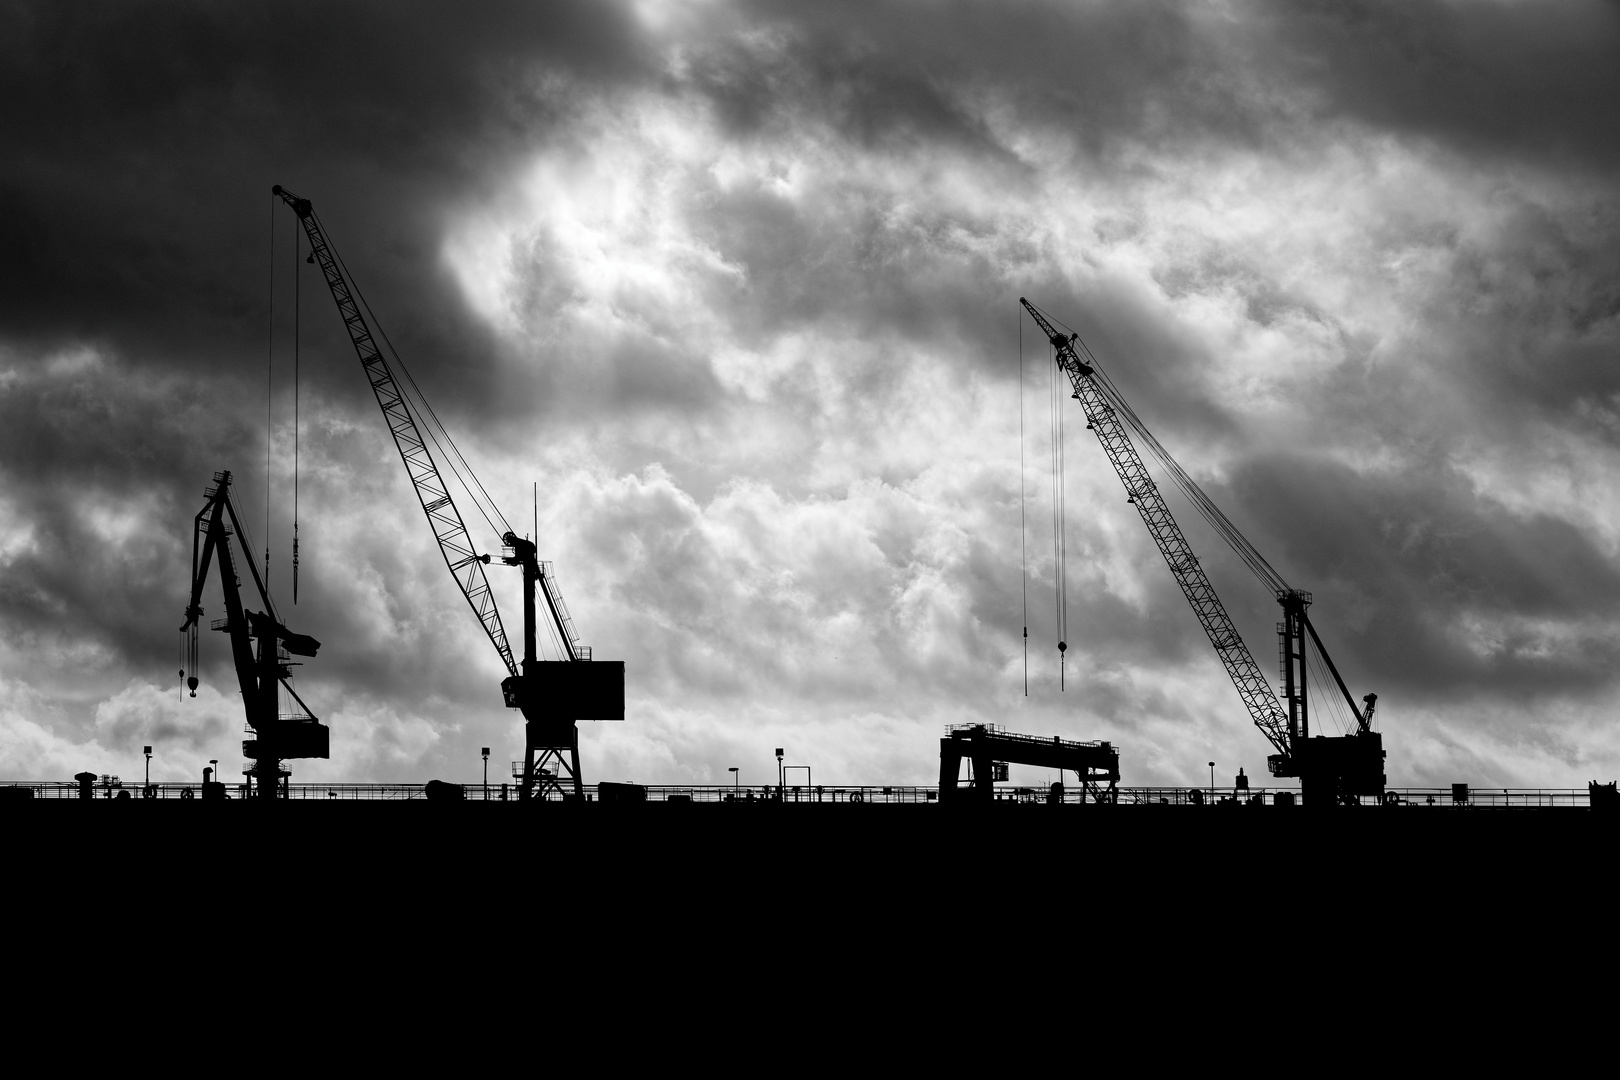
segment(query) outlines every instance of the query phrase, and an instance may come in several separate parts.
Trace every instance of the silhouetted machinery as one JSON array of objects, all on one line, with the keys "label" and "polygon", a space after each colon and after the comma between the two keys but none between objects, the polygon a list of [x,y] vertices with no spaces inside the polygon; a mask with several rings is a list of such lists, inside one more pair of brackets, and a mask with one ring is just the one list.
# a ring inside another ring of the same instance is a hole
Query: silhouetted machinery
[{"label": "silhouetted machinery", "polygon": [[[1376,695],[1365,695],[1359,708],[1307,617],[1312,594],[1291,588],[1169,455],[1146,428],[1076,334],[1062,333],[1024,298],[1020,300],[1053,346],[1055,361],[1069,379],[1092,429],[1235,685],[1254,722],[1278,751],[1267,759],[1271,775],[1300,778],[1303,804],[1317,807],[1357,801],[1363,795],[1382,796],[1385,782],[1382,737],[1370,727]],[[1286,714],[1214,590],[1132,442],[1127,429],[1135,430],[1193,505],[1273,593],[1285,616],[1277,626]],[[1307,636],[1355,718],[1356,730],[1340,737],[1308,737]]]},{"label": "silhouetted machinery", "polygon": [[[201,595],[212,560],[217,553],[226,617],[213,623],[211,628],[228,634],[251,739],[243,741],[243,754],[254,763],[246,772],[261,797],[274,798],[281,790],[281,778],[289,773],[281,762],[295,758],[329,758],[330,729],[319,722],[289,684],[292,655],[314,657],[321,644],[312,637],[290,631],[281,621],[247,545],[242,543],[242,557],[252,576],[265,610],[260,613],[244,609],[230,537],[243,531],[230,495],[231,474],[224,470],[214,475],[214,487],[206,491],[207,502],[195,519],[193,574],[189,601],[181,631],[187,634],[188,684],[193,698],[198,684],[198,627],[202,614]],[[284,689],[297,710],[282,711],[280,691]]]},{"label": "silhouetted machinery", "polygon": [[[583,798],[576,720],[622,720],[624,715],[624,662],[592,660],[590,648],[580,644],[549,563],[537,559],[535,544],[506,529],[502,537],[504,563],[522,568],[524,592],[524,654],[519,671],[483,568],[491,556],[477,551],[401,386],[367,325],[362,309],[369,310],[310,203],[276,185],[271,191],[295,211],[311,246],[310,260],[319,265],[404,463],[443,558],[509,673],[501,685],[506,706],[519,709],[525,717],[525,750],[518,799]],[[428,433],[469,495],[504,525],[501,515],[440,424]],[[536,591],[544,598],[549,627],[563,659],[543,662],[537,656]],[[438,423],[407,373],[405,377],[431,425]]]},{"label": "silhouetted machinery", "polygon": [[[1055,737],[1048,739],[1012,733],[981,723],[952,725],[941,740],[939,794],[942,803],[970,802],[983,803],[994,801],[994,782],[1008,779],[1007,764],[1016,763],[1076,773],[1082,802],[1113,804],[1117,799],[1117,786],[1120,778],[1118,749],[1107,742],[1075,742]],[[966,790],[960,786],[960,768],[964,758],[972,764],[972,783]],[[1061,783],[1054,785],[1053,796],[1061,797]]]}]

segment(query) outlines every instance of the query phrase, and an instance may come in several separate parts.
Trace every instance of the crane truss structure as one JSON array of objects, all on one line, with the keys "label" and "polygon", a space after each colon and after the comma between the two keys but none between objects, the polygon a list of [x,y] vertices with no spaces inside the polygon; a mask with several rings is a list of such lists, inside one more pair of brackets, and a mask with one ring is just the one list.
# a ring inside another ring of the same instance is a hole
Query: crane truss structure
[{"label": "crane truss structure", "polygon": [[[311,259],[320,266],[380,406],[446,564],[508,670],[502,688],[506,706],[519,709],[525,717],[525,756],[520,772],[519,801],[584,800],[583,784],[579,762],[577,720],[622,720],[624,716],[624,663],[615,661],[590,663],[592,650],[580,644],[548,563],[539,562],[533,541],[519,539],[509,529],[502,534],[504,563],[522,568],[524,576],[523,647],[522,666],[514,656],[483,568],[492,556],[477,552],[403,391],[361,312],[370,312],[310,203],[277,185],[271,191],[295,211],[311,244]],[[482,513],[476,490],[489,498],[401,363],[400,367],[424,415],[427,432]],[[537,586],[565,656],[561,662],[540,662],[537,656]],[[505,525],[504,519],[490,500],[490,512]]]},{"label": "crane truss structure", "polygon": [[490,556],[478,553],[400,387],[365,320],[336,253],[310,202],[277,185],[271,190],[296,212],[311,246],[312,255],[324,275],[411,480],[422,509],[432,529],[445,562],[511,675],[519,673],[484,568]]},{"label": "crane truss structure", "polygon": [[1119,408],[1074,347],[1075,336],[1062,334],[1026,299],[1020,301],[1056,349],[1056,362],[1065,372],[1094,432],[1170,570],[1229,675],[1253,721],[1278,752],[1267,760],[1273,775],[1292,776],[1292,751],[1295,735],[1267,679],[1223,605],[1130,438]]}]

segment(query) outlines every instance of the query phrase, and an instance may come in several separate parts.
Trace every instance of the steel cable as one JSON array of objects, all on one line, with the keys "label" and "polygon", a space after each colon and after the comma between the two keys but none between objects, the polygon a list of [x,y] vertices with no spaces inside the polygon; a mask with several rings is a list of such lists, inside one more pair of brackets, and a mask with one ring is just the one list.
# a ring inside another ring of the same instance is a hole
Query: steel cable
[{"label": "steel cable", "polygon": [[1071,332],[1070,346],[1093,370],[1093,380],[1109,404],[1124,420],[1166,472],[1174,485],[1249,569],[1274,595],[1290,589],[1286,581],[1209,497],[1153,434],[1113,383],[1087,344],[1070,327],[1043,311],[1043,317]]},{"label": "steel cable", "polygon": [[513,530],[464,457],[422,392],[388,336],[381,322],[366,300],[360,287],[344,262],[336,243],[330,240],[331,234],[317,216],[317,225],[329,239],[329,248],[351,289],[391,355],[403,380],[401,387],[402,393],[408,388],[419,415],[426,421],[423,426],[425,433],[439,451],[441,459],[461,485],[490,528],[501,537]]}]

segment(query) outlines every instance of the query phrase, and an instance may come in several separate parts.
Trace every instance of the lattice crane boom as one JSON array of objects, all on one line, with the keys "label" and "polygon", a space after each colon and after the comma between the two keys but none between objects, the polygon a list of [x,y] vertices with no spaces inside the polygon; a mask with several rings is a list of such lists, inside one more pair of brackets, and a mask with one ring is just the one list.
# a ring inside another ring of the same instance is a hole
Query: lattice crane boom
[{"label": "lattice crane boom", "polygon": [[1020,300],[1056,350],[1056,361],[1066,374],[1096,436],[1239,693],[1253,721],[1279,753],[1269,762],[1274,775],[1291,775],[1292,743],[1288,721],[1267,679],[1228,614],[1132,442],[1125,425],[1104,387],[1094,377],[1094,368],[1080,357],[1073,344],[1076,337],[1059,332],[1026,298]]},{"label": "lattice crane boom", "polygon": [[335,252],[309,200],[297,196],[277,185],[272,191],[296,212],[310,243],[313,259],[320,266],[392,435],[447,566],[511,675],[519,671],[484,570],[491,556],[478,553],[456,505],[388,363],[368,327]]}]

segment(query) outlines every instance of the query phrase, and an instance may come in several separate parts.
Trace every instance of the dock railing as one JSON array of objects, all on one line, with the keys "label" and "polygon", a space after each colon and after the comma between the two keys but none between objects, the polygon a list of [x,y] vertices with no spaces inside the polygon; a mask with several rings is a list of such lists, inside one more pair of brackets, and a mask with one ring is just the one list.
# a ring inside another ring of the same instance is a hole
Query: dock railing
[{"label": "dock railing", "polygon": [[[721,785],[642,785],[648,802],[738,805],[917,805],[938,804],[937,786],[878,785],[802,785],[737,787]],[[1446,788],[1388,788],[1382,803],[1370,796],[1360,800],[1363,806],[1461,810],[1516,808],[1589,808],[1588,789],[1486,788],[1458,785]],[[1170,806],[1186,807],[1277,806],[1298,800],[1298,789],[1119,787],[1111,804],[1119,807]],[[290,783],[284,789],[284,797],[298,800],[385,801],[426,800],[424,784],[354,783]],[[143,785],[138,782],[95,783],[91,788],[93,799],[201,799],[201,783],[165,782]],[[0,798],[79,799],[81,786],[71,781],[0,781]],[[1049,787],[998,784],[994,795],[997,804],[1050,805],[1053,797]],[[516,785],[491,784],[487,790],[479,783],[462,784],[465,801],[516,802]],[[1096,803],[1097,794],[1066,785],[1060,799],[1066,805]],[[249,798],[247,787],[239,783],[224,786],[227,799]],[[28,789],[32,795],[10,795],[3,789]],[[587,788],[587,800],[596,801],[594,785]]]}]

